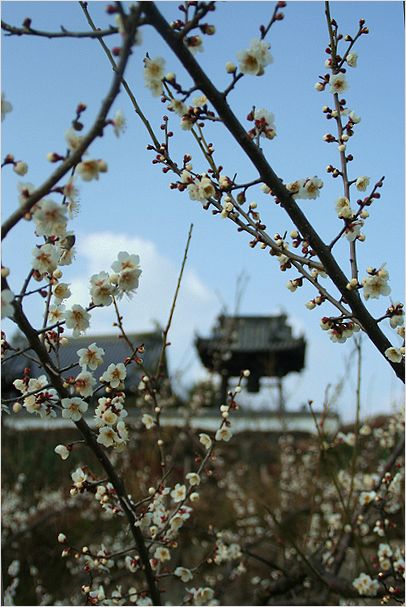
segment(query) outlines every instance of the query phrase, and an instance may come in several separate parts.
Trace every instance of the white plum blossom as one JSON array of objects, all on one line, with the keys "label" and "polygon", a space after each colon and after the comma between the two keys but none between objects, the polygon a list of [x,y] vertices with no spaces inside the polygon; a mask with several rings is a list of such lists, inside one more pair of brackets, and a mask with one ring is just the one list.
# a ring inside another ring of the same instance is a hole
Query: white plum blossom
[{"label": "white plum blossom", "polygon": [[188,181],[191,181],[187,187],[188,194],[191,200],[196,200],[204,203],[211,198],[216,195],[216,190],[214,185],[210,178],[206,175],[202,175],[201,179],[193,181],[193,179],[188,171],[183,171],[181,179],[184,183],[188,183]]},{"label": "white plum blossom", "polygon": [[352,217],[353,216],[353,212],[350,206],[350,203],[347,197],[341,197],[337,199],[336,204],[336,208],[337,214],[339,218],[348,219]]},{"label": "white plum blossom", "polygon": [[61,236],[65,235],[66,231],[67,220],[66,216],[67,212],[67,208],[51,200],[41,200],[35,207],[33,218],[36,228],[37,235],[42,236]]},{"label": "white plum blossom", "polygon": [[94,371],[103,363],[103,358],[105,351],[101,348],[97,347],[96,343],[93,343],[88,346],[77,351],[77,355],[79,356],[79,365],[84,369],[88,368]]},{"label": "white plum blossom", "polygon": [[190,131],[193,127],[195,123],[190,114],[189,113],[184,115],[183,115],[180,122],[180,125],[183,130]]},{"label": "white plum blossom", "polygon": [[115,431],[111,426],[105,426],[101,428],[100,427],[97,439],[98,443],[103,445],[106,447],[110,447],[114,445],[117,441],[119,437]]},{"label": "white plum blossom", "polygon": [[70,265],[75,257],[75,251],[74,244],[76,239],[73,232],[67,232],[64,238],[60,239],[57,244],[58,246],[59,261],[59,265]]},{"label": "white plum blossom", "polygon": [[98,274],[92,275],[90,279],[91,286],[90,289],[90,293],[92,301],[95,305],[105,306],[109,306],[113,301],[112,296],[114,292],[114,285],[110,282],[110,278],[108,272],[103,271]]},{"label": "white plum blossom", "polygon": [[118,436],[117,445],[122,445],[124,446],[128,441],[128,430],[126,426],[124,421],[118,421],[116,428],[116,429]]},{"label": "white plum blossom", "polygon": [[389,347],[389,348],[385,350],[385,354],[386,358],[392,362],[396,363],[400,363],[402,361],[403,357],[402,351],[401,348]]},{"label": "white plum blossom", "polygon": [[297,197],[304,199],[316,199],[320,194],[319,190],[324,186],[323,181],[316,176],[306,179],[299,196]]},{"label": "white plum blossom", "polygon": [[126,127],[126,120],[122,110],[117,110],[117,111],[113,119],[113,129],[116,136],[119,137],[124,131]]},{"label": "white plum blossom", "polygon": [[366,505],[370,503],[375,500],[376,496],[377,495],[375,491],[371,491],[367,492],[361,492],[360,496],[359,497],[359,503],[362,505]]},{"label": "white plum blossom", "polygon": [[228,427],[224,426],[224,427],[218,429],[215,435],[215,439],[218,441],[223,441],[227,442],[231,439],[232,435],[231,431]]},{"label": "white plum blossom", "polygon": [[80,490],[83,486],[84,484],[87,480],[87,473],[83,470],[84,469],[80,467],[70,474],[73,482],[76,489]]},{"label": "white plum blossom", "polygon": [[64,445],[60,444],[55,447],[54,452],[60,456],[62,460],[66,460],[69,457],[70,453],[69,449]]},{"label": "white plum blossom", "polygon": [[107,172],[108,168],[106,162],[103,160],[86,160],[81,162],[77,166],[77,172],[84,181],[90,181],[94,179],[99,180],[99,173]]},{"label": "white plum blossom", "polygon": [[41,274],[52,273],[57,267],[59,259],[58,249],[53,245],[48,243],[38,247],[34,248],[32,252],[33,256],[32,265],[33,269],[38,271]]},{"label": "white plum blossom", "polygon": [[207,587],[200,587],[196,589],[194,588],[186,590],[192,595],[193,599],[194,605],[201,606],[205,605],[210,605],[212,600],[214,596],[214,592],[211,588]]},{"label": "white plum blossom", "polygon": [[355,112],[351,111],[349,114],[349,116],[351,120],[354,124],[359,124],[361,121],[361,117],[356,114]]},{"label": "white plum blossom", "polygon": [[63,408],[62,413],[62,417],[65,419],[70,419],[75,422],[79,421],[88,408],[88,404],[80,398],[76,397],[68,398],[60,400]]},{"label": "white plum blossom", "polygon": [[64,319],[65,305],[55,304],[49,306],[48,317],[48,321],[52,324],[60,322]]},{"label": "white plum blossom", "polygon": [[239,68],[242,74],[259,76],[264,74],[264,68],[273,62],[273,57],[269,51],[270,47],[269,43],[265,41],[257,39],[252,39],[250,47],[246,50],[242,51],[237,54],[237,57],[239,61]]},{"label": "white plum blossom", "polygon": [[378,580],[373,580],[369,575],[365,573],[361,573],[356,579],[354,579],[352,583],[360,595],[367,596],[376,596],[379,586]]},{"label": "white plum blossom", "polygon": [[70,285],[67,283],[58,283],[52,288],[52,292],[53,294],[55,299],[54,300],[56,304],[62,303],[61,302],[65,299],[67,299],[71,296],[71,292],[69,288]]},{"label": "white plum blossom", "polygon": [[347,240],[351,242],[357,239],[357,238],[361,233],[361,229],[363,225],[364,222],[362,220],[358,220],[350,223],[346,226],[345,231],[345,236]]},{"label": "white plum blossom", "polygon": [[206,105],[208,102],[208,100],[206,96],[205,95],[201,95],[199,96],[194,98],[192,102],[192,105],[195,107],[200,107]]},{"label": "white plum blossom", "polygon": [[357,190],[362,191],[366,191],[367,188],[370,182],[370,178],[366,176],[362,176],[358,177],[355,183]]},{"label": "white plum blossom", "polygon": [[344,75],[344,74],[340,73],[335,75],[330,76],[329,85],[330,83],[330,92],[333,93],[341,93],[348,89],[348,84]]},{"label": "white plum blossom", "polygon": [[78,304],[74,304],[70,310],[68,310],[64,313],[64,317],[66,322],[66,327],[73,330],[73,337],[79,337],[81,333],[84,333],[89,326],[90,315],[83,307]]},{"label": "white plum blossom", "polygon": [[200,483],[200,476],[196,473],[191,472],[186,474],[186,478],[191,486],[198,486]]},{"label": "white plum blossom", "polygon": [[154,420],[152,416],[148,414],[143,414],[141,421],[143,423],[147,430],[151,429],[154,425]]},{"label": "white plum blossom", "polygon": [[105,424],[109,426],[113,426],[117,421],[117,416],[115,412],[110,409],[107,409],[102,415],[101,419]]},{"label": "white plum blossom", "polygon": [[263,108],[261,109],[256,109],[254,113],[254,117],[256,129],[257,134],[268,139],[273,139],[276,135],[275,119],[274,114]]},{"label": "white plum blossom", "polygon": [[170,552],[166,547],[162,546],[158,546],[155,551],[154,554],[154,558],[161,562],[165,561],[170,560],[171,557]]},{"label": "white plum blossom", "polygon": [[83,397],[90,397],[93,393],[93,389],[96,384],[96,380],[90,372],[83,370],[76,376],[75,383],[75,390]]},{"label": "white plum blossom", "polygon": [[396,329],[394,328],[401,327],[404,323],[404,319],[405,315],[404,313],[403,304],[398,303],[394,303],[386,312],[391,314],[389,320],[391,328]]},{"label": "white plum blossom", "polygon": [[199,439],[200,441],[207,450],[208,450],[211,448],[212,444],[212,440],[208,435],[204,433],[200,433],[199,435]]},{"label": "white plum blossom", "polygon": [[100,378],[100,380],[105,382],[109,384],[113,388],[118,388],[127,376],[127,372],[124,364],[120,363],[116,364],[112,363],[108,367],[107,369]]},{"label": "white plum blossom", "polygon": [[125,565],[128,570],[133,573],[139,568],[140,564],[139,565],[140,559],[137,557],[133,557],[129,555],[128,554],[125,558]]},{"label": "white plum blossom", "polygon": [[192,579],[193,578],[193,574],[190,570],[190,569],[183,567],[177,567],[174,572],[174,576],[175,575],[180,578],[182,582],[186,583]]},{"label": "white plum blossom", "polygon": [[215,196],[216,191],[214,185],[211,180],[207,175],[203,175],[199,185],[199,189],[201,193],[204,200],[208,200],[214,196]]},{"label": "white plum blossom", "polygon": [[161,57],[152,58],[146,57],[144,60],[144,78],[145,84],[151,91],[154,96],[159,96],[162,92],[162,79],[164,78],[165,68],[165,60]]},{"label": "white plum blossom", "polygon": [[176,503],[180,502],[184,500],[186,496],[186,486],[181,484],[177,483],[174,488],[170,493],[171,496],[174,502]]},{"label": "white plum blossom", "polygon": [[5,99],[5,95],[2,91],[1,98],[1,121],[3,122],[4,119],[7,113],[11,112],[13,108],[12,104]]},{"label": "white plum blossom", "polygon": [[15,296],[13,292],[9,289],[3,289],[1,292],[1,318],[12,317],[14,314],[14,308],[12,304]]},{"label": "white plum blossom", "polygon": [[17,184],[17,188],[19,193],[19,204],[21,205],[25,204],[25,203],[31,194],[35,191],[35,187],[32,183],[26,182],[20,182]]},{"label": "white plum blossom", "polygon": [[119,296],[122,296],[124,293],[131,297],[131,293],[137,289],[139,285],[139,277],[141,273],[141,270],[137,270],[135,271],[125,271],[120,273],[118,283],[119,292]]},{"label": "white plum blossom", "polygon": [[287,190],[292,193],[292,198],[297,199],[316,199],[319,195],[319,190],[324,186],[323,181],[316,176],[305,179],[299,179],[286,185]]},{"label": "white plum blossom", "polygon": [[390,294],[391,289],[387,282],[389,278],[389,274],[386,270],[382,269],[377,272],[371,274],[362,280],[363,292],[365,299],[375,299],[382,295],[386,296]]},{"label": "white plum blossom", "polygon": [[221,212],[221,216],[224,218],[228,217],[231,212],[233,211],[234,207],[233,199],[229,196],[225,196],[222,203],[223,210]]},{"label": "white plum blossom", "polygon": [[139,269],[140,259],[138,255],[132,254],[130,255],[127,251],[122,251],[118,253],[117,260],[111,266],[112,270],[117,273],[124,271],[134,271]]},{"label": "white plum blossom", "polygon": [[130,296],[131,292],[138,288],[139,284],[139,278],[142,272],[139,266],[139,262],[140,260],[138,255],[131,255],[127,252],[123,251],[118,254],[118,260],[112,263],[112,270],[117,273],[117,277],[116,281],[119,289],[119,296],[121,296],[125,293]]},{"label": "white plum blossom", "polygon": [[381,543],[379,544],[378,553],[378,558],[381,559],[385,558],[389,558],[393,556],[393,552],[389,544],[385,543]]},{"label": "white plum blossom", "polygon": [[179,100],[174,98],[169,102],[168,107],[167,105],[168,110],[172,111],[176,114],[181,117],[186,114],[187,114],[188,110],[188,109],[187,105],[183,102]]},{"label": "white plum blossom", "polygon": [[77,131],[71,127],[65,133],[65,140],[67,144],[68,149],[73,152],[82,144],[84,137],[79,135]]},{"label": "white plum blossom", "polygon": [[348,53],[346,58],[346,62],[348,65],[349,66],[353,68],[357,67],[357,63],[358,57],[357,53],[351,52],[349,53]]}]

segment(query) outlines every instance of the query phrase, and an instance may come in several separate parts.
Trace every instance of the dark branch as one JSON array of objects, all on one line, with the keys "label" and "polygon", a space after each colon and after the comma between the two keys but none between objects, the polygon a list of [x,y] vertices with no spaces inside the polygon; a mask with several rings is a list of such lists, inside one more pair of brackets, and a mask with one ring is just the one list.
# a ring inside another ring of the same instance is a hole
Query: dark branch
[{"label": "dark branch", "polygon": [[384,353],[392,345],[388,340],[362,302],[359,295],[355,290],[349,291],[346,287],[349,281],[332,254],[329,248],[323,241],[310,223],[280,179],[269,164],[262,152],[249,137],[247,133],[231,109],[223,95],[212,83],[178,35],[172,29],[157,8],[154,2],[141,2],[141,7],[149,21],[170,47],[194,81],[196,86],[202,91],[211,102],[227,128],[236,141],[253,163],[264,183],[270,188],[302,235],[310,244],[311,248],[315,251],[331,279],[341,294],[343,299],[351,308],[354,315],[359,321],[373,343],[392,367],[399,378],[404,382],[404,363],[393,363],[386,358]]},{"label": "dark branch", "polygon": [[10,36],[21,36],[26,35],[40,37],[44,37],[49,39],[58,38],[102,38],[108,36],[113,35],[118,33],[118,28],[112,26],[108,29],[102,30],[78,32],[66,30],[62,25],[61,27],[61,31],[53,32],[39,30],[29,27],[18,27],[10,25],[2,20],[1,23],[1,28]]},{"label": "dark branch", "polygon": [[67,158],[61,164],[47,180],[28,197],[26,202],[6,219],[2,225],[1,234],[2,240],[6,236],[11,229],[21,220],[41,198],[49,193],[50,189],[56,185],[75,165],[79,163],[83,154],[97,137],[102,135],[108,113],[113,103],[119,92],[122,78],[130,55],[138,23],[137,15],[133,17],[131,24],[131,28],[126,37],[122,49],[121,58],[115,74],[109,91],[103,102],[94,124],[89,131],[78,148]]}]

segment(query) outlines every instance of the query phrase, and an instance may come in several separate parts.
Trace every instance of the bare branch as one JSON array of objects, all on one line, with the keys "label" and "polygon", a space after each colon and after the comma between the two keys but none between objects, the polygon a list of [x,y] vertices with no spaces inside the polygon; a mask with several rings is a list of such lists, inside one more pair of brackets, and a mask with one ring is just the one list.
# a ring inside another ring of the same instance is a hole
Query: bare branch
[{"label": "bare branch", "polygon": [[10,36],[21,36],[26,35],[30,36],[43,37],[50,39],[59,38],[101,38],[113,35],[118,33],[118,28],[112,26],[108,29],[102,30],[78,32],[68,30],[61,26],[61,31],[55,32],[44,31],[35,29],[30,26],[20,27],[13,26],[2,20],[1,23],[1,28]]}]

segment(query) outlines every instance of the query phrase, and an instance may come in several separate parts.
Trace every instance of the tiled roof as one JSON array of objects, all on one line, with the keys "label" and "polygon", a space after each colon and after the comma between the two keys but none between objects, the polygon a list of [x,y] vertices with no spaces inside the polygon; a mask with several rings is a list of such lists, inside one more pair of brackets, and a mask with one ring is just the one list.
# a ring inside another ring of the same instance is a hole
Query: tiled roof
[{"label": "tiled roof", "polygon": [[220,316],[217,324],[213,331],[212,337],[208,338],[202,338],[200,341],[206,345],[210,344],[214,347],[223,347],[233,352],[239,351],[240,352],[268,352],[272,351],[285,350],[295,346],[302,339],[298,340],[292,336],[292,329],[286,322],[286,315],[279,315],[277,316]]},{"label": "tiled roof", "polygon": [[[115,335],[89,335],[76,338],[69,338],[69,343],[59,348],[59,367],[63,368],[78,362],[77,350],[88,346],[93,343],[104,349],[103,364],[96,370],[95,374],[98,379],[111,363],[123,362],[125,358],[131,354],[129,346],[124,340]],[[133,334],[128,336],[135,348],[144,343],[145,350],[141,357],[146,370],[155,373],[158,364],[162,346],[162,335],[158,332],[153,333]],[[4,363],[3,372],[3,382],[7,384],[17,377],[22,377],[23,367],[31,367],[31,375],[37,376],[45,372],[33,362],[29,362],[25,357],[21,356]],[[127,366],[127,377],[125,381],[126,391],[131,392],[135,391],[139,382],[142,371],[138,365],[134,363]],[[76,375],[80,370],[76,366],[72,371],[67,371],[63,376]],[[164,360],[163,373],[167,376],[166,360]],[[35,355],[30,350],[27,354]],[[52,355],[53,360],[56,356]]]},{"label": "tiled roof", "polygon": [[202,362],[208,369],[224,374],[224,370],[229,376],[238,376],[242,369],[249,369],[258,377],[266,376],[270,377],[274,376],[281,377],[292,371],[298,371],[303,370],[306,345],[304,337],[295,338],[292,334],[292,329],[287,323],[286,314],[271,316],[219,316],[211,336],[206,338],[197,337],[195,342]]}]

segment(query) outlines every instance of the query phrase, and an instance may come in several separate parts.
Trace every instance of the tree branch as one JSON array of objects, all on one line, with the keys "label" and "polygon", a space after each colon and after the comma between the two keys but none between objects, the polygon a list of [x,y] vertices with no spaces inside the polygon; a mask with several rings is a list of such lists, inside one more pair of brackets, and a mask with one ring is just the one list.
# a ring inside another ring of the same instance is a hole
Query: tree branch
[{"label": "tree branch", "polygon": [[1,23],[1,29],[5,31],[10,36],[19,36],[26,35],[40,37],[44,37],[49,39],[58,38],[101,38],[118,33],[118,27],[110,27],[109,29],[93,31],[78,32],[66,30],[62,25],[61,27],[61,31],[57,32],[52,32],[39,30],[29,27],[31,26],[19,27],[13,26],[2,20]]},{"label": "tree branch", "polygon": [[323,264],[328,274],[341,294],[344,301],[348,303],[354,315],[359,321],[373,343],[392,367],[399,378],[404,382],[404,363],[394,363],[386,358],[384,352],[392,346],[360,299],[359,293],[354,290],[350,291],[346,288],[349,281],[332,254],[329,248],[320,237],[267,161],[262,152],[249,137],[247,133],[231,109],[222,93],[218,91],[176,33],[172,29],[159,11],[154,2],[148,2],[142,1],[140,5],[148,20],[170,47],[194,81],[196,86],[205,94],[214,107],[232,136],[243,150],[256,168],[262,180],[271,190],[300,232],[316,253]]},{"label": "tree branch", "polygon": [[84,153],[95,139],[103,134],[106,118],[111,107],[120,90],[121,80],[123,76],[130,54],[138,24],[138,13],[131,18],[130,27],[126,35],[124,43],[122,47],[121,58],[109,90],[103,102],[93,125],[76,150],[66,158],[48,179],[28,197],[25,203],[5,220],[1,229],[1,238],[4,239],[8,233],[32,208],[42,197],[48,194],[52,187],[56,185],[67,173],[73,167],[80,162],[81,158]]}]

